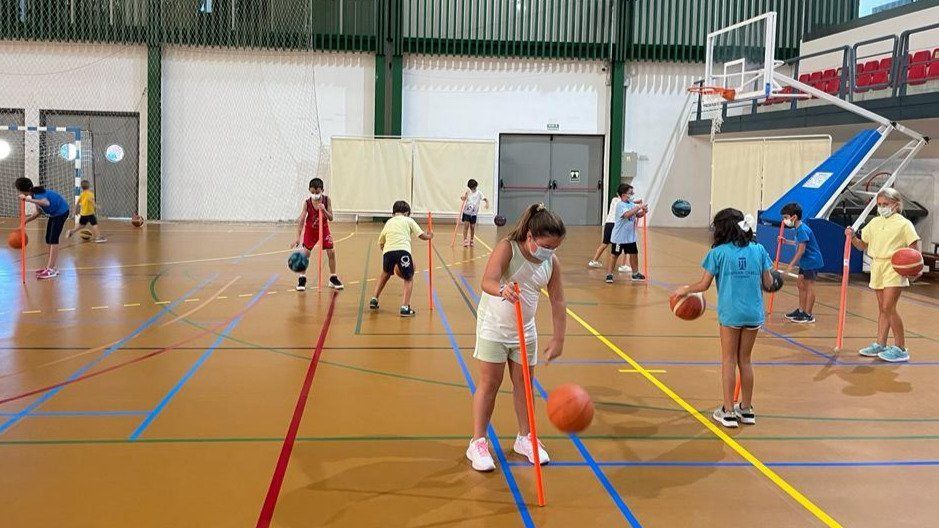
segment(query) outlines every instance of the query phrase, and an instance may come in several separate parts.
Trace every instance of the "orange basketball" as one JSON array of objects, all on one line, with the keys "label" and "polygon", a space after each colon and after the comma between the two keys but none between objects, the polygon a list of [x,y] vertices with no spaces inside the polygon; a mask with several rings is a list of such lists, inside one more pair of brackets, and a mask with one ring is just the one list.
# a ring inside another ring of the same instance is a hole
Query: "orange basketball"
[{"label": "orange basketball", "polygon": [[28,234],[22,233],[26,240],[21,240],[21,234],[20,230],[14,230],[9,233],[8,240],[8,244],[11,248],[16,249],[21,249],[24,245],[28,244]]},{"label": "orange basketball", "polygon": [[893,253],[891,259],[891,263],[895,271],[902,276],[907,277],[917,277],[922,270],[924,265],[922,253],[911,248],[902,248]]},{"label": "orange basketball", "polygon": [[547,402],[547,410],[550,421],[561,431],[570,433],[583,431],[589,426],[594,415],[594,406],[588,394],[581,386],[574,384],[565,384],[558,387],[549,394]]},{"label": "orange basketball", "polygon": [[702,293],[693,293],[685,296],[680,296],[672,295],[669,299],[669,305],[674,315],[684,320],[692,320],[696,319],[702,315],[706,308],[706,303]]},{"label": "orange basketball", "polygon": [[132,216],[131,222],[134,227],[140,227],[144,224],[144,219],[139,215],[136,214]]}]

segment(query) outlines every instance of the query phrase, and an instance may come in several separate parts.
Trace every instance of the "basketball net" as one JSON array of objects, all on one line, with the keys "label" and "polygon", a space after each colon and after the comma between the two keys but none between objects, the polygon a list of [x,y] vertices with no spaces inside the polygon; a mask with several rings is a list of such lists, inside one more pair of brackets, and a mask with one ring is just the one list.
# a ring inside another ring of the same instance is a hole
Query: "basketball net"
[{"label": "basketball net", "polygon": [[716,135],[720,132],[723,121],[723,104],[727,102],[734,101],[736,93],[735,89],[715,86],[707,86],[695,85],[688,88],[689,92],[699,94],[701,98],[702,118],[709,118],[711,121],[711,131],[710,135],[712,142],[715,140]]}]

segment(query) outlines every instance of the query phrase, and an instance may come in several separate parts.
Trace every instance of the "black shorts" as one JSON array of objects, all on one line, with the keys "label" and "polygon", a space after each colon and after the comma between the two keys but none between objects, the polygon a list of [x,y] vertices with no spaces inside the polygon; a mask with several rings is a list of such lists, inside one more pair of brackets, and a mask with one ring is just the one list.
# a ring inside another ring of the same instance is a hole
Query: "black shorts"
[{"label": "black shorts", "polygon": [[462,222],[467,222],[473,225],[477,224],[477,215],[473,215],[465,214],[466,213],[462,214]]},{"label": "black shorts", "polygon": [[603,230],[602,241],[603,244],[611,244],[611,237],[613,229],[615,224],[611,222],[609,223],[605,223]]},{"label": "black shorts", "polygon": [[819,272],[819,270],[806,270],[799,267],[798,274],[802,276],[804,280],[812,280],[812,281],[816,280]]},{"label": "black shorts", "polygon": [[397,250],[384,253],[383,258],[383,270],[385,273],[394,274],[396,266],[399,271],[401,276],[405,280],[412,280],[414,273],[414,265],[412,257],[409,252],[402,250]]},{"label": "black shorts", "polygon": [[619,244],[613,243],[611,246],[611,250],[612,254],[617,256],[623,253],[630,255],[638,255],[638,248],[637,243],[633,243]]},{"label": "black shorts", "polygon": [[80,216],[79,220],[79,224],[83,226],[89,224],[95,227],[98,223],[96,215],[92,214],[93,215],[86,215]]},{"label": "black shorts", "polygon": [[47,221],[46,227],[45,242],[50,245],[55,245],[59,244],[59,239],[63,229],[69,217],[68,213],[54,217],[49,217]]}]

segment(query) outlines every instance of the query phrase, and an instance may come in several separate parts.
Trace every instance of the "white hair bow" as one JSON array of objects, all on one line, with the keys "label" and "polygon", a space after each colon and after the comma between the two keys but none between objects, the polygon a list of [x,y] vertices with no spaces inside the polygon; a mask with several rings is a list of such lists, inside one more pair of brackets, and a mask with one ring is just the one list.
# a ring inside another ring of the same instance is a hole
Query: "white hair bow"
[{"label": "white hair bow", "polygon": [[754,217],[750,214],[746,214],[743,220],[737,223],[741,230],[754,232],[756,225],[756,221]]}]

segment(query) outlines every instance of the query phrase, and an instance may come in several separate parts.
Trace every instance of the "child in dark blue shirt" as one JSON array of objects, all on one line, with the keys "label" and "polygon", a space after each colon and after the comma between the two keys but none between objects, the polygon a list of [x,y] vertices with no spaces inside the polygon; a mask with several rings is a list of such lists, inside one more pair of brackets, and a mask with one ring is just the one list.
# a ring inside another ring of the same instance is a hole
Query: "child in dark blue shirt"
[{"label": "child in dark blue shirt", "polygon": [[818,242],[813,232],[802,220],[802,207],[797,203],[789,203],[782,208],[783,225],[795,234],[791,237],[787,236],[783,243],[797,246],[796,253],[786,269],[790,274],[797,264],[798,272],[799,308],[785,315],[790,321],[798,323],[814,323],[815,319],[812,314],[815,301],[815,283],[818,274],[824,263]]}]

